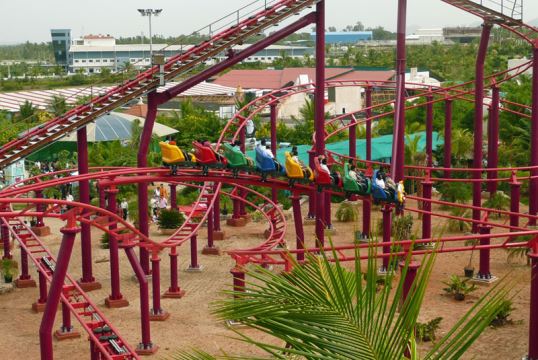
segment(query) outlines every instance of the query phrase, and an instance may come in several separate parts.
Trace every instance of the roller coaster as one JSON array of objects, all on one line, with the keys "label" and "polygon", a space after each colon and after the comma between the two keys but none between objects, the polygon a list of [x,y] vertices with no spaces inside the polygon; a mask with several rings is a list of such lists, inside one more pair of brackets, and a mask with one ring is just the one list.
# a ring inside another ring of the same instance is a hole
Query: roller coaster
[{"label": "roller coaster", "polygon": [[[245,282],[245,268],[248,264],[271,265],[289,271],[294,265],[291,256],[303,263],[306,254],[326,250],[330,260],[355,261],[357,247],[367,247],[373,244],[354,244],[332,247],[325,245],[325,231],[331,228],[331,199],[336,196],[358,199],[362,202],[362,234],[371,235],[372,202],[380,202],[383,219],[382,241],[376,243],[385,271],[389,266],[389,257],[406,253],[391,254],[391,246],[400,245],[406,250],[412,244],[439,242],[437,249],[408,250],[416,257],[434,251],[440,253],[478,250],[481,254],[478,277],[485,281],[492,280],[489,256],[491,249],[528,248],[532,266],[529,326],[528,359],[538,359],[538,231],[535,227],[538,216],[538,62],[538,29],[524,23],[521,1],[441,0],[484,20],[476,66],[475,81],[448,87],[435,87],[405,82],[405,0],[399,0],[396,80],[383,82],[351,81],[325,81],[325,0],[259,0],[253,2],[249,12],[236,11],[207,27],[208,39],[167,61],[163,67],[155,66],[105,93],[24,134],[0,148],[0,169],[76,130],[78,141],[78,175],[71,177],[72,170],[34,176],[3,189],[0,193],[0,234],[6,259],[12,257],[10,239],[20,244],[21,273],[15,284],[19,287],[36,286],[29,272],[29,257],[39,273],[39,297],[33,307],[44,312],[39,333],[41,359],[53,359],[52,337],[55,316],[60,302],[62,307],[62,324],[55,336],[68,338],[73,332],[72,315],[88,334],[91,359],[134,359],[157,352],[158,347],[151,339],[150,320],[165,320],[169,315],[161,306],[160,256],[164,251],[170,254],[170,286],[163,297],[180,298],[185,294],[178,284],[178,248],[187,243],[190,247],[190,269],[199,270],[197,236],[207,223],[207,242],[202,254],[219,254],[213,239],[222,236],[220,200],[223,196],[232,199],[234,210],[228,225],[241,226],[245,221],[247,206],[259,211],[267,223],[263,242],[252,248],[227,251],[237,265],[231,270],[235,289],[241,290]],[[214,147],[204,141],[193,143],[194,152],[190,154],[171,143],[160,143],[164,166],[157,168],[147,167],[147,153],[158,106],[169,101],[187,89],[236,64],[262,49],[309,25],[316,25],[316,83],[286,87],[257,98],[241,109],[228,121]],[[284,164],[279,164],[267,152],[257,149],[255,160],[245,157],[246,122],[269,108],[271,127],[271,152],[275,155],[277,142],[276,125],[279,104],[292,95],[311,93],[315,100],[315,132],[308,165],[302,165],[289,153]],[[137,168],[88,168],[86,124],[139,96],[148,96],[148,112],[140,142]],[[91,227],[99,229],[109,235],[111,292],[105,302],[108,307],[121,307],[127,304],[121,293],[119,270],[119,250],[124,251],[140,285],[140,344],[132,347],[85,293],[101,286],[92,274]],[[168,183],[172,190],[172,208],[176,207],[175,187],[181,185],[199,188],[200,195],[192,208],[206,208],[200,218],[190,211],[180,228],[162,242],[149,237],[148,218],[148,183]],[[531,121],[531,160],[529,166],[517,168],[498,168],[499,112],[508,112]],[[516,68],[485,77],[484,63],[492,25],[497,25],[515,34],[532,46],[533,60]],[[450,160],[451,150],[452,108],[454,100],[475,104],[474,161],[472,168],[453,168]],[[405,111],[419,107],[426,108],[426,166],[404,165]],[[326,88],[357,86],[364,89],[365,105],[361,110],[324,119],[324,96]],[[390,165],[371,161],[372,122],[384,117],[394,117],[393,157]],[[533,68],[533,90],[531,107],[501,99],[499,85]],[[431,198],[433,184],[459,181],[473,183],[473,205],[449,203]],[[422,234],[418,240],[394,241],[391,237],[391,219],[403,211],[422,214]],[[138,185],[139,225],[135,227],[116,214],[116,195],[120,186]],[[380,169],[389,173],[396,183],[406,180],[421,182],[422,196],[407,195],[407,199],[421,205],[416,208],[404,203],[402,191],[387,192],[375,183]],[[433,167],[433,107],[437,102],[445,105],[445,139],[443,167]],[[473,226],[473,234],[432,239],[432,217],[465,221]],[[481,205],[482,183],[494,194],[499,183],[509,183],[511,202],[510,211],[486,208]],[[61,246],[56,257],[47,248],[38,232],[48,217],[64,220]],[[276,197],[278,190],[288,190],[291,194],[296,245],[291,249],[283,248],[289,225]],[[79,183],[80,199],[76,202],[42,198],[45,189],[71,183]],[[67,272],[75,239],[79,232],[82,246],[82,278],[76,281]],[[228,51],[233,46],[286,20],[292,22],[239,52]],[[315,237],[312,247],[304,236],[301,196],[308,196],[308,218],[315,219]],[[349,137],[349,150],[346,155],[327,151],[324,146],[331,137],[347,133]],[[489,107],[487,169],[482,166],[483,106]],[[472,210],[472,219],[432,211],[432,205],[444,205]],[[366,159],[358,159],[356,152],[357,126],[366,126]],[[395,89],[396,99],[374,106],[372,99],[375,90]],[[529,182],[529,214],[520,210],[521,182]],[[99,184],[99,206],[90,205],[89,181]],[[162,92],[158,84],[180,77],[185,80]],[[493,214],[509,216],[509,225],[490,221]],[[338,166],[342,172],[327,172],[323,167],[325,159],[329,165]],[[37,228],[30,228],[23,220],[28,217],[37,217]],[[250,187],[271,188],[271,198]],[[350,171],[355,166],[364,170],[364,176],[354,176]],[[424,102],[406,103],[406,93]],[[459,172],[471,173],[471,179],[451,176]],[[478,238],[478,245],[458,245]],[[511,177],[498,177],[501,172],[510,171]],[[210,60],[214,62],[200,70],[199,66]],[[229,55],[221,60],[215,56],[224,52]],[[151,277],[151,309],[148,273]],[[515,241],[524,235],[529,241]]]}]

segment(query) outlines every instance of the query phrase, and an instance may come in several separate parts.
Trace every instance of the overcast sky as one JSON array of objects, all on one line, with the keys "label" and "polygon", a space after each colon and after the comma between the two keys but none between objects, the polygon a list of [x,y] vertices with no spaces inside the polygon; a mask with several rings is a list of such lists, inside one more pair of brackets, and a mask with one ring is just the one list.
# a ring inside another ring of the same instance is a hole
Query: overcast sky
[{"label": "overcast sky", "polygon": [[[187,34],[248,3],[253,0],[132,0],[128,1],[94,0],[87,2],[72,0],[1,0],[0,9],[2,16],[0,23],[0,44],[9,43],[50,41],[50,28],[70,28],[74,37],[91,33],[110,34],[117,37],[137,35],[148,32],[147,19],[141,17],[135,9],[149,7],[164,9],[162,15],[153,22],[153,34],[172,35]],[[395,30],[397,0],[327,0],[327,26],[334,26],[339,29],[347,25],[360,21],[368,27],[380,25],[390,30]],[[420,27],[441,27],[449,25],[476,25],[480,19],[459,10],[439,0],[408,0],[408,28],[413,29]],[[538,0],[527,0],[524,5],[525,20],[529,21],[538,18]]]}]

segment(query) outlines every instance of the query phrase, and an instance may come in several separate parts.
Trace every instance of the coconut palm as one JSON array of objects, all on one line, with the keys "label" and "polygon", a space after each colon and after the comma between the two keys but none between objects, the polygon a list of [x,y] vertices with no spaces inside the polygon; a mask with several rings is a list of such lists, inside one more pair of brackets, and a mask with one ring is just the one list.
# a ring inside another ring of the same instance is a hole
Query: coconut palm
[{"label": "coconut palm", "polygon": [[69,106],[66,101],[66,97],[59,95],[54,95],[50,101],[49,106],[48,104],[47,110],[52,114],[57,117],[62,115],[68,111],[69,110]]},{"label": "coconut palm", "polygon": [[[246,291],[229,292],[235,297],[216,303],[215,312],[223,321],[233,319],[241,324],[270,335],[282,341],[283,346],[260,342],[236,330],[241,339],[268,353],[272,358],[285,359],[297,358],[316,359],[418,359],[413,334],[434,261],[434,256],[425,257],[407,299],[402,302],[402,291],[409,261],[408,257],[398,284],[394,274],[388,274],[384,279],[385,286],[380,287],[374,250],[370,249],[366,266],[355,260],[355,270],[349,270],[337,261],[333,264],[323,252],[320,258],[310,254],[305,265],[299,265],[291,260],[294,268],[291,272],[279,274],[260,268],[248,272],[249,279],[255,279],[246,285]],[[474,305],[471,310],[421,359],[459,359],[494,318],[508,292],[507,284],[499,283]],[[228,356],[215,357],[202,352],[190,353],[181,352],[172,359],[205,359],[232,358]],[[360,255],[357,249],[356,258]]]}]

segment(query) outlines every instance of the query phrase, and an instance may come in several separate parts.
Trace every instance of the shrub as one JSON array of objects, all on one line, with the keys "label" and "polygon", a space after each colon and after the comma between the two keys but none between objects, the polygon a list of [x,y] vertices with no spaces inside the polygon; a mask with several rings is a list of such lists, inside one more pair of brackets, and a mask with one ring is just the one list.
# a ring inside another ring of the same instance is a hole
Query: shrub
[{"label": "shrub", "polygon": [[183,223],[185,219],[184,215],[178,211],[174,209],[169,210],[167,209],[163,209],[159,211],[157,223],[160,229],[176,229],[180,227]]},{"label": "shrub", "polygon": [[439,329],[441,321],[442,321],[443,317],[438,317],[433,319],[428,322],[424,323],[417,322],[415,328],[415,336],[418,342],[426,342],[433,341],[437,338],[435,332]]},{"label": "shrub", "polygon": [[[509,208],[510,204],[510,197],[509,197],[502,192],[496,192],[496,193],[484,202],[483,206],[485,207],[494,209],[499,210],[505,210]],[[500,218],[503,216],[499,213],[495,213],[491,216],[494,216],[496,218]]]},{"label": "shrub", "polygon": [[[103,233],[100,239],[100,247],[103,249],[109,249],[109,244],[110,240],[109,233],[105,232],[106,233]],[[120,234],[124,234],[128,232],[127,228],[123,230],[118,233]]]},{"label": "shrub", "polygon": [[357,210],[356,209],[354,205],[346,201],[340,203],[336,213],[336,219],[341,222],[352,222],[357,220],[358,216]]},{"label": "shrub", "polygon": [[500,327],[512,322],[509,318],[511,314],[512,311],[515,310],[512,305],[513,305],[512,301],[508,300],[504,300],[501,305],[500,309],[497,312],[495,318],[491,321],[490,325],[494,327]]},{"label": "shrub", "polygon": [[411,214],[405,214],[405,215],[393,217],[392,225],[391,227],[391,231],[395,241],[407,240],[411,238],[411,234],[413,225],[413,218]]},{"label": "shrub", "polygon": [[454,299],[459,301],[463,301],[466,295],[476,290],[476,285],[474,284],[469,285],[468,282],[471,279],[463,279],[456,275],[451,275],[449,281],[442,282],[449,287],[442,289],[448,294],[453,295]]},{"label": "shrub", "polygon": [[11,282],[14,276],[17,274],[18,270],[18,266],[17,262],[11,259],[5,258],[3,259],[2,259],[0,263],[1,267],[1,272],[3,275],[6,282]]}]

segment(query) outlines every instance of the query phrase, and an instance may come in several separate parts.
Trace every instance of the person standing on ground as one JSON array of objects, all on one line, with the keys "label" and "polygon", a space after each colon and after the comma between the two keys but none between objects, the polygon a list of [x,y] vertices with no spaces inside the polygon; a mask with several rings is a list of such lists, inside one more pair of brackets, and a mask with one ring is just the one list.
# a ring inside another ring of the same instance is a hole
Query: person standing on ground
[{"label": "person standing on ground", "polygon": [[123,220],[127,220],[128,214],[128,203],[125,198],[121,202],[120,206],[122,211],[122,216]]}]

